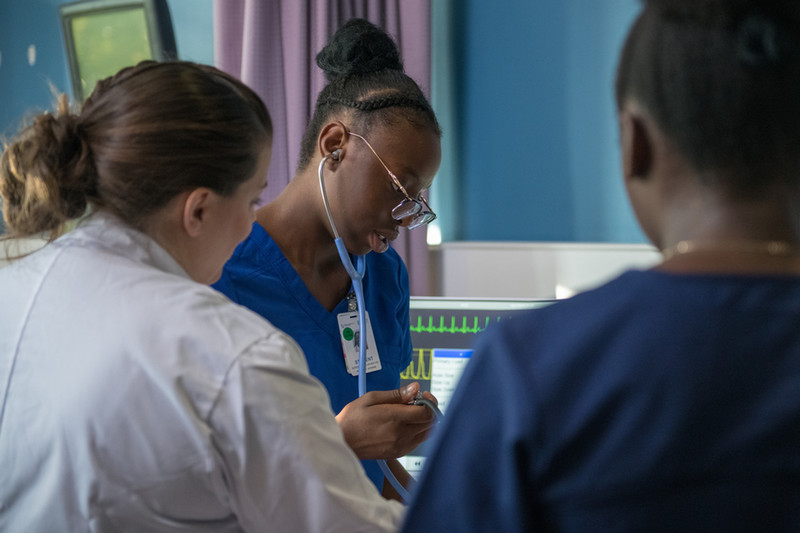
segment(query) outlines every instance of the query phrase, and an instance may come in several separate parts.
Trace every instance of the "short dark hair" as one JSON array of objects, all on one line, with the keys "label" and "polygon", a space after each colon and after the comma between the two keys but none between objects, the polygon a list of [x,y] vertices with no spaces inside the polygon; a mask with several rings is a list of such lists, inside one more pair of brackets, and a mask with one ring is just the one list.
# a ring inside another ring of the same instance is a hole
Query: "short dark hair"
[{"label": "short dark hair", "polygon": [[181,192],[198,187],[206,187],[222,195],[229,195],[255,171],[261,151],[272,139],[272,125],[267,109],[257,95],[237,79],[210,66],[178,61],[161,63],[147,60],[100,81],[79,112],[72,112],[66,97],[61,95],[56,112],[39,114],[4,150],[0,162],[0,195],[3,200],[3,215],[12,236],[27,236],[49,231],[53,237],[65,222],[81,216],[89,206],[108,210],[134,227]]},{"label": "short dark hair", "polygon": [[796,180],[800,169],[800,44],[800,3],[795,0],[644,0],[644,5],[625,42],[618,69],[616,87],[617,105],[621,108],[626,98],[634,98],[648,110],[665,134],[669,136],[698,171],[716,170],[715,176],[726,175],[726,186],[735,194],[752,194],[762,189],[766,182],[777,177]]},{"label": "short dark hair", "polygon": [[306,129],[301,146],[299,168],[304,168],[310,163],[321,128],[332,115],[346,109],[353,113],[354,127],[358,127],[365,135],[375,123],[391,124],[399,118],[427,127],[440,136],[441,131],[433,109],[416,82],[405,74],[396,45],[390,36],[373,24],[363,19],[351,19],[340,28],[316,57],[317,64],[324,71],[329,83],[318,95],[314,113]]}]

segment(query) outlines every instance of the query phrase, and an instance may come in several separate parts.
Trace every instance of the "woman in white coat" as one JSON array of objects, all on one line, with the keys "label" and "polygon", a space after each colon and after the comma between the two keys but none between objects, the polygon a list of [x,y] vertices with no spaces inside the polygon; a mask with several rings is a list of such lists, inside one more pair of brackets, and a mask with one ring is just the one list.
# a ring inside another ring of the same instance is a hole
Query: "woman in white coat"
[{"label": "woman in white coat", "polygon": [[6,225],[12,237],[58,232],[64,223],[91,212],[76,228],[0,272],[0,531],[390,531],[398,524],[403,507],[380,497],[342,437],[323,387],[308,374],[306,362],[295,342],[264,320],[205,285],[215,281],[235,247],[250,231],[259,194],[265,185],[272,135],[271,120],[261,100],[239,81],[211,67],[182,62],[144,62],[101,82],[77,114],[70,112],[64,97],[56,113],[41,115],[4,149],[0,165],[0,192]]}]

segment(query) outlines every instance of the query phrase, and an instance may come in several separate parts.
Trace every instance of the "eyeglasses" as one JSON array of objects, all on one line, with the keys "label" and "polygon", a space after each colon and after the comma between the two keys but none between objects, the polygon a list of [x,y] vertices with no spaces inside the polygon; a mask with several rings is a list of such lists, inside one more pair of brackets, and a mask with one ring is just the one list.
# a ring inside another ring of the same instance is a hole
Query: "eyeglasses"
[{"label": "eyeglasses", "polygon": [[437,215],[434,213],[425,199],[421,194],[416,198],[412,198],[400,182],[394,173],[390,171],[382,159],[367,140],[359,134],[352,132],[348,132],[352,135],[361,139],[369,148],[390,176],[396,189],[403,193],[406,198],[392,210],[392,216],[394,220],[401,221],[410,217],[411,219],[407,227],[410,230],[429,223],[436,219]]}]

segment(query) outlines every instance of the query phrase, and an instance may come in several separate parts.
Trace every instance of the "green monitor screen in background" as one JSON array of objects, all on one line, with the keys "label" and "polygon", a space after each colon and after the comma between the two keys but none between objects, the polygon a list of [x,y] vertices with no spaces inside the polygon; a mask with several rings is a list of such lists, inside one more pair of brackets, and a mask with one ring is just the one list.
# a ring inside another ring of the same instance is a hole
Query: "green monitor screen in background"
[{"label": "green monitor screen in background", "polygon": [[90,94],[98,80],[112,75],[125,66],[134,65],[143,60],[152,59],[146,19],[143,6],[128,8],[122,8],[111,11],[74,17],[71,21],[71,27],[77,60],[78,74],[80,78],[82,96]]},{"label": "green monitor screen in background", "polygon": [[79,103],[91,93],[98,81],[114,74],[121,69],[148,59],[160,60],[177,59],[177,53],[171,19],[166,0],[81,0],[59,6],[74,98]]}]

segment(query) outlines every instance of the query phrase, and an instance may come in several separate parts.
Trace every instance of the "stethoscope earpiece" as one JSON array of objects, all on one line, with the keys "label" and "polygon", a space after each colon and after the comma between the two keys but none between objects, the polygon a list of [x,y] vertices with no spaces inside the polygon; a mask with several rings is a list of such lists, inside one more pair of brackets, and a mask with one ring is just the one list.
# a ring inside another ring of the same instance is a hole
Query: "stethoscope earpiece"
[{"label": "stethoscope earpiece", "polygon": [[337,149],[331,153],[331,157],[334,161],[338,161],[340,159],[340,155],[342,151],[341,149]]}]

